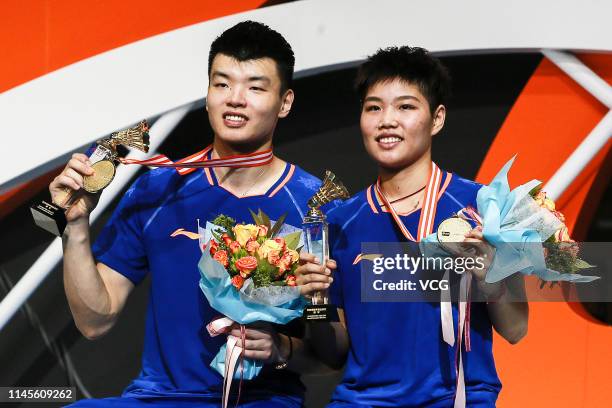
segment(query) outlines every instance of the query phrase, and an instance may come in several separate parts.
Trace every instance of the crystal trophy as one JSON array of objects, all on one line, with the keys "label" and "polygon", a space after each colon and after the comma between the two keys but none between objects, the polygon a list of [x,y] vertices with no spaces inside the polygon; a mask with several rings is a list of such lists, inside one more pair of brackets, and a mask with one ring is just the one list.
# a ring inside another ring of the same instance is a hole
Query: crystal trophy
[{"label": "crystal trophy", "polygon": [[77,191],[67,188],[65,190],[65,195],[57,202],[52,203],[44,200],[33,204],[30,208],[36,225],[57,236],[62,236],[67,224],[64,212],[73,205],[85,194],[95,194],[107,187],[114,178],[119,157],[118,146],[122,146],[135,148],[146,153],[149,149],[149,126],[144,119],[136,126],[117,132],[112,133],[109,137],[96,141],[96,148],[89,158],[94,174],[84,177],[83,188]]},{"label": "crystal trophy", "polygon": [[[329,258],[329,239],[328,226],[325,215],[321,210],[320,207],[336,199],[345,199],[349,198],[349,194],[347,190],[331,171],[326,170],[325,177],[323,183],[317,192],[308,202],[309,211],[303,220],[304,243],[306,251],[316,256],[320,261],[322,265],[325,265]],[[314,292],[311,298],[311,304],[304,309],[304,316],[307,321],[328,321],[337,320],[336,311],[335,307],[329,304],[329,293],[328,289]]]}]

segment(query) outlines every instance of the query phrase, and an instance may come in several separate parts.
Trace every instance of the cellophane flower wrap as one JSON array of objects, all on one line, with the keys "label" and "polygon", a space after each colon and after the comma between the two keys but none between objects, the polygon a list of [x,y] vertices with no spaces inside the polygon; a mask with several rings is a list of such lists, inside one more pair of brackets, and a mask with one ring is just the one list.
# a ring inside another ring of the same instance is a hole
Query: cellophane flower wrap
[{"label": "cellophane flower wrap", "polygon": [[[245,325],[260,321],[279,324],[286,324],[292,320],[301,316],[306,303],[296,284],[294,272],[299,262],[299,247],[302,231],[284,224],[284,216],[272,224],[267,215],[260,211],[256,214],[251,212],[254,224],[238,224],[231,218],[224,215],[219,216],[212,222],[207,222],[206,229],[201,232],[207,245],[198,265],[201,276],[199,286],[210,304],[217,311],[238,324]],[[259,373],[264,365],[259,361],[243,359],[241,369],[234,372],[234,378],[254,379]],[[222,375],[226,372],[226,344],[224,344],[211,363],[212,367]]]},{"label": "cellophane flower wrap", "polygon": [[[540,189],[542,183],[536,179],[510,190],[507,176],[515,158],[511,158],[498,173],[489,185],[484,186],[477,192],[477,212],[480,217],[485,240],[495,248],[495,255],[484,280],[489,283],[498,282],[515,273],[519,272],[525,275],[534,275],[545,281],[590,282],[600,277],[594,276],[586,276],[575,273],[580,270],[593,267],[578,257],[579,247],[570,237],[562,214],[556,210],[554,202]],[[432,234],[426,238],[425,242],[438,242],[436,235]]]}]

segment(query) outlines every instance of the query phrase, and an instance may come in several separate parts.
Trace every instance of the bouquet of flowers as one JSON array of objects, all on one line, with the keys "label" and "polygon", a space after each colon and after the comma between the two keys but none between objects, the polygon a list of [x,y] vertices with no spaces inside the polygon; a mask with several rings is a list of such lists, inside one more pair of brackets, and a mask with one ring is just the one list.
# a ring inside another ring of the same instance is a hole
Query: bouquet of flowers
[{"label": "bouquet of flowers", "polygon": [[282,224],[282,220],[278,221],[271,227],[270,222],[266,215],[261,213],[252,215],[256,224],[236,224],[235,220],[224,215],[219,215],[212,223],[219,227],[211,232],[214,238],[210,241],[210,253],[214,260],[223,265],[231,278],[232,285],[239,291],[250,278],[256,288],[265,287],[270,285],[283,286],[296,286],[296,279],[294,272],[298,265],[299,253],[296,247],[299,243],[300,235],[299,231],[290,234],[285,237],[275,237]]},{"label": "bouquet of flowers", "polygon": [[[556,210],[556,206],[553,200],[549,198],[543,190],[539,186],[530,191],[530,195],[539,207],[553,214],[561,224],[558,229],[543,242],[543,250],[546,266],[548,269],[564,273],[569,273],[574,274],[583,269],[591,268],[594,266],[579,258],[579,245],[570,236],[569,231],[565,223],[565,216],[560,212]],[[542,288],[546,282],[542,281]],[[551,286],[556,282],[552,281]]]},{"label": "bouquet of flowers", "polygon": [[[541,189],[541,182],[536,179],[510,190],[507,175],[514,160],[513,157],[500,171],[490,183],[484,186],[477,192],[477,209],[469,207],[460,211],[458,216],[469,220],[482,227],[484,236],[487,242],[495,247],[495,255],[484,280],[489,283],[495,283],[517,272],[527,275],[537,275],[543,282],[542,287],[547,282],[570,281],[575,282],[589,282],[600,278],[596,276],[587,276],[576,273],[593,266],[579,258],[579,245],[570,237],[564,215],[557,210],[554,202]],[[435,233],[422,240],[421,250],[431,256],[444,256],[447,252],[442,245],[422,245],[429,243],[439,243]]]},{"label": "bouquet of flowers", "polygon": [[527,275],[535,275],[544,281],[591,282],[599,277],[579,275],[575,272],[592,266],[578,258],[578,245],[570,238],[563,214],[557,211],[554,203],[541,189],[541,182],[535,179],[510,191],[507,175],[514,160],[514,157],[504,166],[489,185],[485,185],[478,191],[477,200],[478,212],[482,220],[483,234],[486,240],[496,248],[496,254],[486,276],[486,282],[492,283],[497,282],[517,272]]},{"label": "bouquet of flowers", "polygon": [[[481,187],[477,194],[477,209],[469,207],[460,210],[458,216],[469,220],[482,227],[483,236],[487,242],[495,248],[495,255],[485,277],[485,282],[490,283],[498,282],[518,272],[527,275],[535,275],[545,282],[569,281],[574,282],[590,282],[600,277],[594,276],[584,276],[575,272],[592,266],[578,258],[579,249],[576,243],[570,238],[563,214],[557,211],[554,203],[541,189],[541,181],[533,180],[512,190],[509,185],[507,175],[515,158],[511,158],[488,185]],[[458,330],[457,338],[459,351],[462,343],[465,339],[466,351],[470,351],[470,310],[469,306],[471,279],[468,274],[462,274],[460,282],[460,293],[465,295],[459,303]],[[456,342],[449,290],[441,291],[440,311],[443,340],[452,347]],[[436,234],[432,234],[421,241],[421,251],[428,256],[446,256],[447,250],[439,242]],[[457,401],[455,406],[465,406],[465,389],[461,351],[456,362],[458,372]],[[447,270],[444,279],[449,275]]]},{"label": "bouquet of flowers", "polygon": [[[301,230],[285,225],[283,216],[273,223],[266,214],[259,209],[258,213],[251,212],[254,223],[250,224],[237,223],[234,219],[222,214],[206,224],[206,229],[200,229],[199,238],[204,237],[203,253],[198,265],[200,272],[200,287],[212,307],[224,316],[209,323],[207,327],[210,336],[216,336],[230,331],[233,325],[244,325],[259,321],[283,324],[301,316],[306,303],[297,286],[294,273],[298,265],[301,234]],[[262,362],[242,358],[241,344],[228,336],[228,342],[223,345],[211,363],[212,367],[225,377],[224,389],[229,390],[232,378],[241,379],[253,379],[261,371]],[[224,392],[224,401],[230,391]]]}]

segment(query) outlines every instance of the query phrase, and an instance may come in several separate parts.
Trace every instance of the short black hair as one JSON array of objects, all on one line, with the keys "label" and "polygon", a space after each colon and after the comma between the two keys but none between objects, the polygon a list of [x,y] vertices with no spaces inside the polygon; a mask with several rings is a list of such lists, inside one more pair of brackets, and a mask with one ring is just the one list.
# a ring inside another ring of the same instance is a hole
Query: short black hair
[{"label": "short black hair", "polygon": [[245,61],[259,59],[268,57],[275,61],[280,79],[281,80],[281,94],[291,87],[295,61],[293,50],[289,44],[281,34],[262,23],[251,21],[243,21],[228,29],[215,39],[211,45],[208,61],[208,71],[210,76],[213,61],[217,53],[232,57],[239,61]]},{"label": "short black hair", "polygon": [[355,88],[362,103],[369,89],[374,85],[382,81],[397,79],[416,85],[427,100],[432,114],[439,105],[445,105],[450,96],[450,75],[447,69],[438,59],[434,57],[424,48],[403,46],[401,47],[391,47],[380,49],[374,54],[368,57],[366,61],[359,66],[355,82]]}]

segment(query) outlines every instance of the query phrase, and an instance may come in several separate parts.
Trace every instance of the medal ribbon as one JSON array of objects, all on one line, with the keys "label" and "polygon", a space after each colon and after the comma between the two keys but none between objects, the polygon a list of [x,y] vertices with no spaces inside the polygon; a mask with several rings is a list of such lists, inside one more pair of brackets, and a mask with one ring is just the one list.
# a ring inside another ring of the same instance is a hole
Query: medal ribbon
[{"label": "medal ribbon", "polygon": [[[375,187],[385,206],[393,218],[397,226],[408,241],[418,242],[433,232],[434,221],[438,203],[437,199],[441,182],[442,172],[433,161],[430,174],[425,193],[425,198],[420,217],[417,235],[418,240],[414,238],[390,203],[382,190],[379,177]],[[469,352],[469,301],[464,301],[459,303],[459,325],[458,342],[456,350],[455,369],[457,378],[454,408],[464,408],[466,404],[465,382],[461,349],[462,337],[466,335],[466,348]],[[451,346],[455,343],[451,302],[449,293],[442,292],[441,315],[443,340]],[[460,291],[464,296],[469,297],[471,282],[471,277],[467,271],[462,277],[460,283]],[[446,280],[448,276],[448,271],[445,275]],[[448,301],[443,300],[448,297]]]},{"label": "medal ribbon", "polygon": [[180,175],[185,175],[190,173],[199,168],[206,168],[225,167],[234,168],[253,167],[265,165],[271,163],[273,159],[273,154],[272,149],[243,155],[233,155],[217,159],[206,160],[206,156],[212,149],[212,144],[205,149],[180,160],[174,162],[164,155],[160,154],[146,160],[139,160],[122,158],[118,160],[124,164],[135,164],[156,167],[174,167]]},{"label": "medal ribbon", "polygon": [[[470,331],[471,301],[471,289],[472,279],[471,272],[467,271],[462,276],[460,282],[459,317],[459,324],[458,343],[455,358],[455,367],[457,378],[454,408],[464,408],[466,405],[466,393],[462,352],[462,340],[464,340],[466,352],[471,351]],[[478,225],[482,226],[482,219],[473,207],[469,206],[458,211],[457,216],[465,220],[474,222]],[[448,317],[445,318],[444,313],[442,313],[442,320],[443,332],[446,330],[445,341],[452,346],[454,343],[454,331],[452,328],[452,311],[450,311],[450,336],[453,336],[452,343],[447,341],[448,331]],[[442,309],[451,309],[450,302],[441,302]]]},{"label": "medal ribbon", "polygon": [[417,236],[418,239],[415,239],[403,222],[393,207],[389,203],[389,201],[383,191],[380,181],[380,176],[377,180],[375,187],[378,194],[381,198],[385,206],[393,218],[397,226],[408,241],[417,242],[424,238],[432,232],[433,228],[435,215],[437,207],[437,198],[441,184],[442,172],[436,164],[432,161],[430,176],[424,193],[425,197],[419,221]]}]

